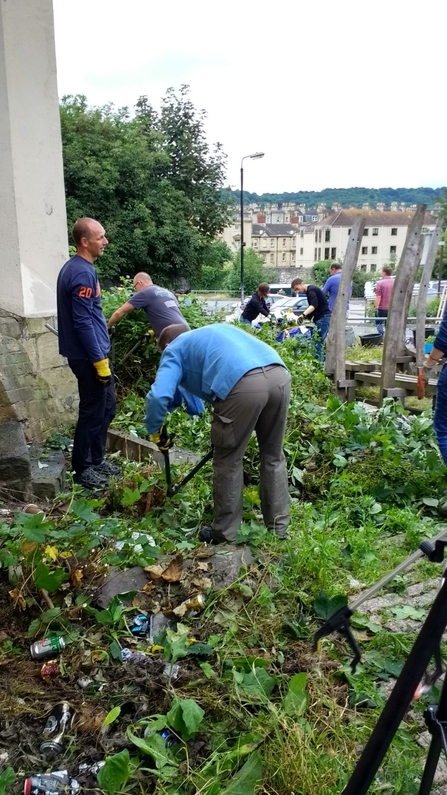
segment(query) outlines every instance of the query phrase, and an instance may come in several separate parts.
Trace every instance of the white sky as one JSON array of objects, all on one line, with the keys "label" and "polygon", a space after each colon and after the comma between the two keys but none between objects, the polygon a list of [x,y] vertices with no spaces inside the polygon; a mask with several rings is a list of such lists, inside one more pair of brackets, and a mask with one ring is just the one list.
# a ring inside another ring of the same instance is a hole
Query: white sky
[{"label": "white sky", "polygon": [[90,105],[113,104],[132,107],[143,93],[156,108],[168,87],[190,84],[193,104],[208,111],[207,130],[210,142],[221,141],[228,156],[228,183],[237,188],[241,156],[264,150],[264,159],[244,162],[244,189],[260,193],[358,186],[377,187],[447,186],[445,77],[446,73],[445,31],[447,20],[447,3],[443,0],[421,4],[404,0],[319,0],[274,2],[238,0],[171,0],[165,3],[154,0],[54,0],[59,94],[85,94]]}]

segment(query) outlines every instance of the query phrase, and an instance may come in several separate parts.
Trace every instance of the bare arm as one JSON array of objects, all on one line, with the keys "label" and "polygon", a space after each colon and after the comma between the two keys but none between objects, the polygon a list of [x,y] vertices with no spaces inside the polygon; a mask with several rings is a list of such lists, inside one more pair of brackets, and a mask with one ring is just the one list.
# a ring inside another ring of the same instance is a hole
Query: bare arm
[{"label": "bare arm", "polygon": [[113,325],[121,320],[123,316],[135,308],[129,302],[125,302],[122,306],[117,309],[111,316],[108,321],[107,326],[110,329]]},{"label": "bare arm", "polygon": [[303,316],[306,317],[311,314],[315,311],[315,307],[313,305],[309,305],[305,310],[303,313]]}]

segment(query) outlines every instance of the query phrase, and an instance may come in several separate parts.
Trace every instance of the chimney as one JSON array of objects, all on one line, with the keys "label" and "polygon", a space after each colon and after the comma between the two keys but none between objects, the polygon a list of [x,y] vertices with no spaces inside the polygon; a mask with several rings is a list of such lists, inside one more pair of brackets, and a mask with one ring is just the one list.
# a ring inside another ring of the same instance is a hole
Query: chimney
[{"label": "chimney", "polygon": [[382,212],[385,210],[385,204],[382,202],[378,202],[376,206],[377,211]]},{"label": "chimney", "polygon": [[395,201],[391,203],[391,208],[390,206],[391,211],[395,211],[394,212],[398,211],[398,203]]},{"label": "chimney", "polygon": [[370,206],[368,202],[364,202],[362,206],[362,209],[365,210],[369,210]]}]

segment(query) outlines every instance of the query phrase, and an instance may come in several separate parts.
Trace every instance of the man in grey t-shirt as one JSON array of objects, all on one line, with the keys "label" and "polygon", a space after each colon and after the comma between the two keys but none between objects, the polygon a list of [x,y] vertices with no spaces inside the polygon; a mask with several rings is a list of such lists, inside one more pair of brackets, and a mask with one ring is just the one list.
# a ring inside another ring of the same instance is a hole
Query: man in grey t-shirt
[{"label": "man in grey t-shirt", "polygon": [[172,324],[188,324],[180,311],[176,297],[168,290],[153,284],[151,277],[147,273],[141,272],[133,278],[133,284],[136,291],[127,301],[112,314],[107,324],[109,329],[131,310],[139,308],[144,310],[157,338],[165,327]]}]

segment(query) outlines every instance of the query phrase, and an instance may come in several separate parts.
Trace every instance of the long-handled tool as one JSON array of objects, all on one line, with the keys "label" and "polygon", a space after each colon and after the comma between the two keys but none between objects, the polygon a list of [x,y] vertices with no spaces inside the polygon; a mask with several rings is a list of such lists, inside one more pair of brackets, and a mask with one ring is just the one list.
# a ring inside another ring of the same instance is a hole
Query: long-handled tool
[{"label": "long-handled tool", "polygon": [[169,450],[162,450],[165,466],[165,475],[167,487],[167,496],[169,497],[173,496],[196,475],[199,470],[213,457],[213,449],[211,449],[187,474],[181,481],[173,484],[171,477],[171,470],[170,465]]},{"label": "long-handled tool", "polygon": [[145,333],[141,335],[137,341],[129,351],[124,355],[120,361],[120,364],[123,364],[140,346],[144,341],[148,341],[154,337],[154,333],[151,329],[151,331]]}]

